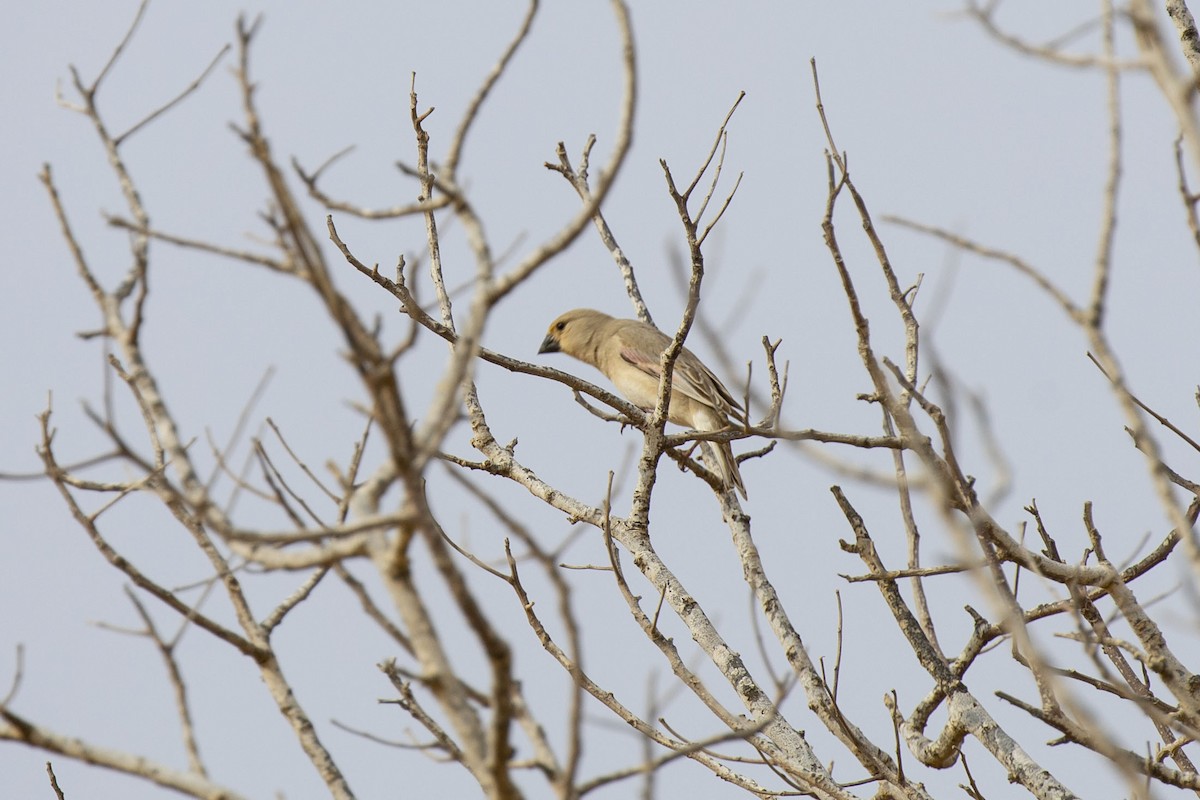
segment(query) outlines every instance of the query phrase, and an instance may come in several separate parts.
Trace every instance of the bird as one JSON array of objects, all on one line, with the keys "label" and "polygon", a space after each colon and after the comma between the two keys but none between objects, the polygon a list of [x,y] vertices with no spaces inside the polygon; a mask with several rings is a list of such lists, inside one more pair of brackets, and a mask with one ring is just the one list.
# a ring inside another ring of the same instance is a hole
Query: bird
[{"label": "bird", "polygon": [[[608,377],[625,399],[642,409],[652,411],[656,406],[661,375],[660,358],[673,339],[652,325],[638,320],[615,318],[597,310],[582,308],[563,313],[552,322],[538,350],[539,354],[562,352],[597,368]],[[748,420],[742,407],[710,369],[685,346],[674,363],[668,418],[673,423],[703,432],[721,431],[731,427],[730,418],[744,423]],[[749,499],[729,441],[706,442],[706,462],[719,477],[725,490],[736,489],[742,497]]]}]

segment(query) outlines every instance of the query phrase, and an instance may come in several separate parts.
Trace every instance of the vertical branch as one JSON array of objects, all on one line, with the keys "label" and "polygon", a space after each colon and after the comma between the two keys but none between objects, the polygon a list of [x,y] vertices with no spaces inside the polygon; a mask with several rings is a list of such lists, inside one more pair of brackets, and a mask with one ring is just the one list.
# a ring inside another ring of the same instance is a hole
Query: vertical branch
[{"label": "vertical branch", "polygon": [[452,139],[443,167],[446,176],[454,183],[458,183],[457,174],[459,162],[469,133],[478,115],[480,109],[494,87],[504,73],[508,65],[520,47],[528,37],[539,8],[539,0],[529,0],[529,5],[518,31],[471,100]]},{"label": "vertical branch", "polygon": [[454,331],[452,304],[445,285],[435,210],[431,205],[434,194],[435,180],[429,165],[429,135],[422,124],[435,111],[432,107],[423,112],[419,112],[415,72],[412,76],[409,98],[410,118],[416,140],[416,175],[419,181],[420,191],[417,200],[419,204],[426,206],[423,216],[426,229],[426,243],[430,256],[429,270],[437,299],[443,325]]},{"label": "vertical branch", "polygon": [[490,291],[491,300],[496,303],[528,278],[555,256],[567,248],[579,235],[602,204],[612,186],[632,144],[634,116],[637,96],[637,59],[629,8],[624,0],[610,0],[617,24],[622,46],[623,94],[617,133],[609,160],[601,171],[590,200],[559,231],[530,253],[509,272],[497,279]]},{"label": "vertical branch", "polygon": [[1166,0],[1165,5],[1167,14],[1174,25],[1179,36],[1180,48],[1191,69],[1195,80],[1200,81],[1200,38],[1195,21],[1187,5],[1185,0]]},{"label": "vertical branch", "polygon": [[1109,145],[1107,176],[1104,191],[1103,209],[1094,272],[1093,284],[1088,313],[1088,324],[1097,329],[1103,328],[1105,304],[1112,264],[1113,248],[1117,225],[1116,214],[1119,186],[1122,168],[1121,155],[1122,136],[1119,73],[1114,61],[1115,57],[1114,39],[1115,35],[1114,10],[1112,0],[1106,0],[1103,4],[1103,48],[1110,65],[1106,68],[1106,79]]},{"label": "vertical branch", "polygon": [[160,636],[150,615],[134,593],[126,587],[126,594],[134,606],[145,627],[146,636],[154,642],[162,657],[175,695],[176,707],[182,730],[184,749],[187,754],[190,770],[198,775],[207,776],[207,772],[200,754],[185,682],[174,652],[178,639],[169,643]]},{"label": "vertical branch", "polygon": [[[654,326],[653,319],[640,291],[633,267],[625,253],[619,245],[600,208],[596,205],[592,220],[602,242],[612,255],[624,282],[627,295],[632,303],[638,319]],[[590,154],[596,140],[594,135],[589,137],[583,149],[579,169],[573,168],[564,144],[560,141],[556,149],[557,163],[545,162],[546,168],[559,173],[570,183],[585,205],[594,205],[593,195],[588,178]]]},{"label": "vertical branch", "polygon": [[1194,36],[1195,26],[1184,0],[1166,0],[1166,5],[1179,36],[1179,45],[1190,65],[1186,72],[1179,70],[1159,24],[1155,5],[1149,0],[1130,0],[1129,10],[1135,42],[1160,92],[1174,114],[1193,165],[1200,166],[1200,122],[1196,114],[1196,88],[1198,71],[1195,62],[1199,44]]}]

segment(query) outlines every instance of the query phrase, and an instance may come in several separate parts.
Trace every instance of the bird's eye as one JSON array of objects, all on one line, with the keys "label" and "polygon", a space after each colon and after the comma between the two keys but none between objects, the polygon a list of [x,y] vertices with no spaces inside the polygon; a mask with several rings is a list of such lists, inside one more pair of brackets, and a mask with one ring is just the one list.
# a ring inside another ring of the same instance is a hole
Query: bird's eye
[{"label": "bird's eye", "polygon": [[564,330],[566,326],[566,321],[559,321],[555,326],[555,330],[560,332]]}]

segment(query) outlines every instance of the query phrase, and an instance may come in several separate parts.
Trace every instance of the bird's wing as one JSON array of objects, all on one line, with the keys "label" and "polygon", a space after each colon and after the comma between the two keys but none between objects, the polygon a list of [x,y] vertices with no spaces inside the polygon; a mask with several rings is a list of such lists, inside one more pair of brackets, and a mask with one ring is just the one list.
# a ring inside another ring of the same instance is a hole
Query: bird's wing
[{"label": "bird's wing", "polygon": [[741,405],[731,394],[721,381],[697,358],[686,350],[676,364],[676,380],[683,379],[682,386],[686,395],[700,400],[725,416],[729,416],[740,422],[746,421],[746,416]]},{"label": "bird's wing", "polygon": [[[740,405],[728,392],[716,377],[686,347],[676,361],[672,379],[672,389],[679,391],[682,395],[708,406],[722,413],[729,413],[738,418],[740,414]],[[657,348],[657,352],[651,352],[628,337],[622,337],[620,355],[623,360],[656,380],[661,380],[660,360],[662,351],[666,349],[670,341],[663,333],[654,330]],[[650,334],[647,330],[638,334]],[[644,335],[637,338],[649,338]]]}]

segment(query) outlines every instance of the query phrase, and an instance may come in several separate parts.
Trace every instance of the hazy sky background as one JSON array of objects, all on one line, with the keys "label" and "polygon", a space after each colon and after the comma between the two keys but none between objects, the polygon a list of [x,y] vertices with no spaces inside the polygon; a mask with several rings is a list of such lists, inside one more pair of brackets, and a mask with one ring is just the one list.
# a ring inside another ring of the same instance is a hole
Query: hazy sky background
[{"label": "hazy sky background", "polygon": [[[1001,47],[948,3],[635,3],[640,88],[633,150],[604,209],[660,326],[674,328],[682,308],[667,254],[683,250],[681,230],[657,161],[690,178],[739,90],[748,93],[730,126],[725,184],[745,172],[737,197],[709,244],[703,311],[721,330],[735,366],[717,370],[734,386],[751,358],[762,379],[761,336],[781,337],[791,379],[784,420],[791,426],[877,434],[877,410],[853,399],[869,387],[820,226],[826,194],[824,138],[815,110],[809,58],[818,59],[827,113],[904,282],[925,273],[918,314],[944,303],[923,331],[965,388],[981,393],[1014,473],[1012,490],[995,515],[1013,530],[1034,497],[1072,560],[1086,544],[1078,515],[1090,498],[1115,560],[1134,555],[1144,534],[1157,541],[1168,528],[1103,380],[1058,308],[1024,278],[880,221],[889,212],[954,230],[1023,255],[1080,301],[1089,292],[1107,150],[1103,75],[1036,63]],[[252,62],[264,124],[277,155],[312,168],[348,144],[358,149],[327,174],[325,189],[368,207],[409,202],[417,190],[392,164],[415,159],[407,106],[412,71],[437,154],[525,11],[522,3],[158,3],[99,94],[112,129],[122,130],[181,90],[232,36],[238,11],[266,15]],[[75,335],[98,327],[98,312],[76,273],[36,174],[49,161],[84,250],[109,286],[127,270],[126,239],[99,215],[124,208],[89,121],[55,105],[56,82],[71,100],[69,63],[90,82],[130,24],[136,2],[13,4],[0,34],[1,215],[9,232],[0,296],[0,472],[36,472],[37,415],[53,394],[59,460],[69,462],[107,449],[80,409],[102,402],[101,344]],[[0,484],[0,696],[8,690],[18,642],[25,646],[25,674],[14,709],[59,731],[184,766],[168,685],[151,645],[92,624],[138,626],[118,573],[103,562],[47,481]],[[264,271],[155,244],[146,351],[186,435],[224,442],[265,369],[276,370],[251,428],[270,415],[311,465],[346,460],[362,423],[349,405],[361,392],[339,355],[339,338],[308,290]],[[469,141],[462,173],[497,251],[527,252],[577,210],[577,198],[562,178],[542,167],[562,140],[573,158],[594,131],[598,166],[611,149],[620,99],[619,42],[606,2],[546,2],[529,40],[494,93]],[[890,741],[882,692],[898,686],[906,710],[928,689],[872,587],[836,577],[863,570],[836,542],[851,536],[827,489],[843,482],[896,566],[903,555],[893,496],[838,477],[784,448],[743,466],[756,533],[773,578],[812,654],[833,660],[836,588],[848,606],[842,685],[861,689],[845,701],[863,727]],[[1200,273],[1175,189],[1172,117],[1148,77],[1123,78],[1124,164],[1109,331],[1136,392],[1177,424],[1194,431]],[[397,652],[374,631],[340,625],[358,614],[348,592],[328,584],[277,635],[291,679],[360,797],[474,796],[474,785],[459,768],[366,743],[328,725],[331,718],[398,739],[412,727],[374,665]],[[230,54],[196,96],[129,140],[125,155],[157,228],[247,249],[267,231],[254,216],[267,192],[228,123],[242,121]],[[180,653],[196,703],[199,737],[215,778],[251,796],[317,797],[322,790],[247,662],[189,632]],[[525,463],[583,501],[599,502],[608,469],[627,470],[638,439],[585,415],[563,387],[481,366],[477,379],[497,439],[518,438]],[[725,628],[744,628],[748,598],[715,505],[698,482],[665,465],[655,508],[655,544]],[[486,332],[486,346],[531,361],[549,320],[575,305],[632,314],[613,263],[592,230],[496,311]],[[607,621],[589,640],[589,668],[638,704],[648,669],[665,670],[603,574],[579,586],[583,618]],[[204,565],[155,503],[135,500],[105,515],[112,541],[168,586],[205,578]],[[899,360],[899,327],[846,197],[838,229],[882,350]],[[424,239],[420,220],[369,224],[333,215],[357,256],[390,271],[400,253],[419,257]],[[538,647],[507,588],[479,581],[518,648],[518,670],[547,680],[546,716],[565,700],[561,672]],[[456,537],[495,558],[502,532],[435,469],[430,490]],[[1014,3],[1000,19],[1035,42],[1051,38],[1098,14],[1098,3]],[[53,758],[67,797],[159,797],[161,790]],[[42,752],[0,744],[0,794],[49,797]],[[584,766],[594,772],[638,759],[636,743],[603,709],[591,709],[600,741]],[[565,521],[496,481],[487,484],[549,543],[571,533]],[[394,336],[405,330],[392,302],[346,266],[337,281],[362,308],[377,310]],[[1111,790],[1112,775],[1084,757],[1070,767],[1038,751],[1084,797]],[[671,766],[663,797],[687,788],[711,798],[736,794],[687,761]],[[457,225],[443,239],[450,285],[463,285],[472,271]],[[1002,722],[1038,744],[1054,735],[976,688]],[[985,490],[997,476],[965,423],[962,453]],[[295,574],[264,579],[254,592],[264,611],[302,581]],[[716,727],[684,702],[665,713],[700,739]],[[930,590],[940,608],[959,609],[970,583],[948,579]],[[1171,642],[1186,656],[1197,656],[1194,625],[1184,605]],[[958,770],[920,775],[940,797],[960,796]],[[798,691],[785,707],[792,722],[824,742]],[[588,530],[569,557],[578,564],[602,559],[599,536]],[[445,348],[429,341],[413,359],[414,376],[439,367]],[[928,564],[954,553],[930,514]],[[117,386],[123,430],[141,444],[138,414]],[[404,388],[411,408],[422,408],[433,386],[416,379]],[[886,470],[891,457],[828,449],[833,454]],[[978,672],[1012,675],[1003,647]],[[733,642],[753,664],[760,661],[750,630]],[[1169,447],[1176,469],[1195,475],[1195,457]],[[971,769],[995,777],[996,768],[976,746]],[[549,363],[596,381],[588,367],[559,358]],[[944,637],[957,652],[970,619]],[[1033,700],[1030,681],[998,681]],[[320,234],[324,211],[307,205]],[[174,618],[151,606],[166,631]],[[470,454],[460,430],[450,445]],[[615,505],[628,508],[629,480]]]}]

